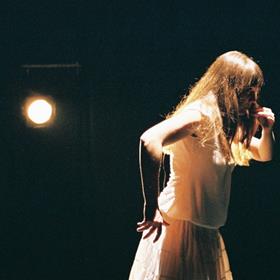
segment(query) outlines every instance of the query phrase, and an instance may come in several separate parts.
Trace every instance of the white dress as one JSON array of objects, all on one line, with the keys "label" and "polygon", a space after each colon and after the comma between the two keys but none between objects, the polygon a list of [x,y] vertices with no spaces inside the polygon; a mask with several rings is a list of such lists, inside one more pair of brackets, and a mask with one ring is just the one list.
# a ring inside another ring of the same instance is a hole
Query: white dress
[{"label": "white dress", "polygon": [[[199,137],[189,136],[177,142],[170,147],[170,177],[166,186],[161,193],[158,200],[160,210],[163,217],[169,224],[169,226],[163,226],[163,230],[159,240],[153,243],[154,235],[146,239],[141,239],[128,280],[231,280],[232,276],[229,265],[228,259],[219,229],[226,221],[228,207],[230,195],[231,176],[234,165],[228,163],[223,156],[214,124],[212,128],[212,135],[206,143],[201,143]],[[214,96],[210,94],[201,100],[188,105],[184,110],[199,110],[206,117],[213,120],[220,117],[218,110],[213,111],[213,102],[217,102]]]}]

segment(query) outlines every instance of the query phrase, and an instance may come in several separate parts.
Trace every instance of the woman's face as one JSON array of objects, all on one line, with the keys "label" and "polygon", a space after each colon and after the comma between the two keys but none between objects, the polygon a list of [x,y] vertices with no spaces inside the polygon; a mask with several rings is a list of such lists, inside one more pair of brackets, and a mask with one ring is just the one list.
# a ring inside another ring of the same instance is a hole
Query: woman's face
[{"label": "woman's face", "polygon": [[257,102],[258,97],[259,89],[258,87],[248,87],[242,92],[240,94],[238,98],[239,100],[239,113],[242,117],[242,115],[247,115],[249,118],[249,115],[254,115],[255,113],[255,111],[259,106]]}]

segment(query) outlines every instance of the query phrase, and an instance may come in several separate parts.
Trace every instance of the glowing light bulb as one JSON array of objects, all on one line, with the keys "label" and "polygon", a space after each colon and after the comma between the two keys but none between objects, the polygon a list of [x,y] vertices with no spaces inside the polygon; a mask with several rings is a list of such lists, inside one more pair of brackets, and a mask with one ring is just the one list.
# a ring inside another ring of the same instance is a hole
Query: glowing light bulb
[{"label": "glowing light bulb", "polygon": [[36,124],[43,124],[49,121],[52,116],[53,112],[53,108],[51,104],[50,103],[43,99],[39,99],[34,101],[28,106],[27,113],[27,114],[30,120]]}]

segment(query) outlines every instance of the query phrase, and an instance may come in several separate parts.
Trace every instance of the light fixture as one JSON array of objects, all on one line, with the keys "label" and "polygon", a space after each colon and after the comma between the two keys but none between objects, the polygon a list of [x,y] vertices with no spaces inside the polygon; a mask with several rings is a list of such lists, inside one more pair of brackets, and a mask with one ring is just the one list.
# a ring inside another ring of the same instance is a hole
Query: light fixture
[{"label": "light fixture", "polygon": [[28,97],[25,102],[23,108],[23,113],[25,117],[26,121],[29,126],[36,127],[43,127],[47,126],[51,124],[55,117],[56,108],[55,103],[50,97],[46,96],[40,96],[36,96]]}]

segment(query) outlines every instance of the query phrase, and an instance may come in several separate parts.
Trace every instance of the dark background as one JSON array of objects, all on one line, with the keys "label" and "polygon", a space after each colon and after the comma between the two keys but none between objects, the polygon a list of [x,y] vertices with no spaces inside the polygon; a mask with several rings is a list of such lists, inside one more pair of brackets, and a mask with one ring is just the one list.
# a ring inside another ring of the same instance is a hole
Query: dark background
[{"label": "dark background", "polygon": [[[140,236],[135,231],[135,223],[141,219],[142,200],[138,168],[138,138],[143,131],[163,118],[179,100],[187,88],[197,80],[217,56],[226,51],[239,50],[255,58],[264,71],[266,83],[262,92],[262,103],[269,107],[279,116],[279,66],[280,36],[279,19],[280,5],[278,1],[239,3],[235,1],[214,2],[166,1],[92,1],[84,2],[72,1],[52,3],[47,1],[10,1],[1,7],[0,18],[1,49],[0,102],[1,143],[0,232],[0,280],[108,279],[119,280],[127,279]],[[274,162],[262,164],[253,162],[251,168],[236,168],[233,179],[232,196],[227,225],[222,229],[235,279],[277,279],[279,272],[279,185],[277,176],[279,172],[279,150],[277,146]],[[55,123],[47,128],[31,128],[26,125],[21,114],[21,105],[32,89],[53,97],[57,104],[57,117]],[[81,69],[33,69],[27,72],[20,65],[28,64],[75,63],[80,62]],[[276,122],[275,133],[280,131]]]}]

